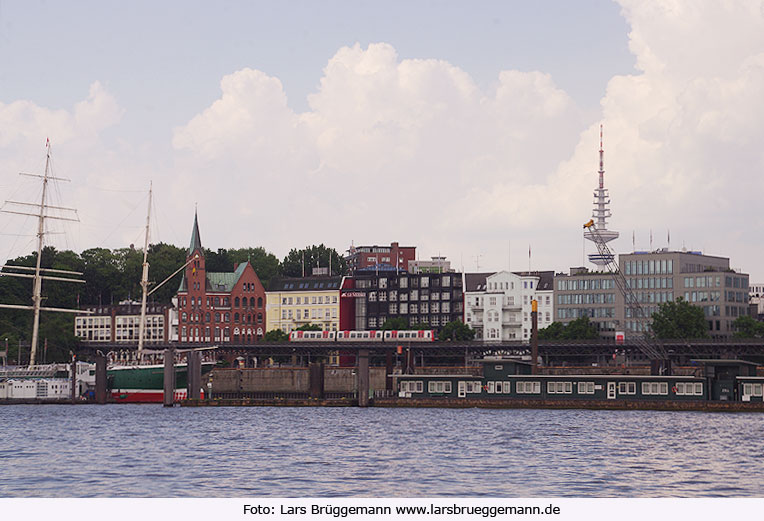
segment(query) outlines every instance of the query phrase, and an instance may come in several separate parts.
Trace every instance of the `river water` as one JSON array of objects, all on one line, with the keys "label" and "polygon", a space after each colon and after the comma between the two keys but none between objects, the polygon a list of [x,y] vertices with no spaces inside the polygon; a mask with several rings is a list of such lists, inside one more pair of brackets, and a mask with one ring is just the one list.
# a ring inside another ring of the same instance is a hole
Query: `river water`
[{"label": "river water", "polygon": [[110,405],[102,406],[0,406],[0,497],[395,497],[470,496],[515,497],[747,497],[764,495],[764,414],[634,411],[330,408],[166,408],[154,405]]}]

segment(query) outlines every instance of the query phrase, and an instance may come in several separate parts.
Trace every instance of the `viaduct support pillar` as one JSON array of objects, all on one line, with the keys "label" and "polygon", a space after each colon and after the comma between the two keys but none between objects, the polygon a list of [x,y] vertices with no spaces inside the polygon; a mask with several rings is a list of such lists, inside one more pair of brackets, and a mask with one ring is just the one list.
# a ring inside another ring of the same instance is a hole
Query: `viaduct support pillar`
[{"label": "viaduct support pillar", "polygon": [[368,407],[369,403],[369,389],[370,385],[369,362],[369,349],[360,349],[358,352],[357,379],[357,387],[358,407]]},{"label": "viaduct support pillar", "polygon": [[387,391],[391,391],[393,387],[393,380],[392,376],[393,370],[393,354],[391,350],[386,353],[385,378],[385,388]]},{"label": "viaduct support pillar", "polygon": [[325,366],[323,362],[319,363],[311,363],[309,366],[309,395],[311,399],[324,399],[324,374]]},{"label": "viaduct support pillar", "polygon": [[106,356],[99,352],[99,353],[96,357],[96,371],[95,378],[96,382],[95,397],[96,403],[101,404],[106,404],[107,398],[107,373]]},{"label": "viaduct support pillar", "polygon": [[175,348],[169,348],[164,351],[164,368],[163,379],[164,383],[163,390],[163,405],[166,407],[172,407],[174,404],[174,396],[176,377],[174,361],[175,355]]},{"label": "viaduct support pillar", "polygon": [[201,399],[201,362],[200,353],[197,351],[192,351],[187,353],[187,398],[197,400]]}]

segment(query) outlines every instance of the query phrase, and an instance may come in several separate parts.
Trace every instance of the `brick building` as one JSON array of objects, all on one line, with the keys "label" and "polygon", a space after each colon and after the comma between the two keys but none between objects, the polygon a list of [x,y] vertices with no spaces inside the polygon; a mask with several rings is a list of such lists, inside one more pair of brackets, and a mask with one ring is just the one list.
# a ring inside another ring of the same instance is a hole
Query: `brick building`
[{"label": "brick building", "polygon": [[349,272],[351,275],[365,268],[372,268],[376,266],[388,266],[400,271],[407,271],[409,262],[415,260],[416,256],[416,247],[400,246],[398,242],[394,242],[389,246],[351,246],[345,258]]},{"label": "brick building", "polygon": [[177,294],[179,343],[219,343],[248,344],[256,342],[264,336],[266,320],[266,297],[264,288],[250,263],[246,262],[236,266],[234,272],[207,272],[199,231],[197,216],[195,216],[190,245],[187,254],[187,265]]}]

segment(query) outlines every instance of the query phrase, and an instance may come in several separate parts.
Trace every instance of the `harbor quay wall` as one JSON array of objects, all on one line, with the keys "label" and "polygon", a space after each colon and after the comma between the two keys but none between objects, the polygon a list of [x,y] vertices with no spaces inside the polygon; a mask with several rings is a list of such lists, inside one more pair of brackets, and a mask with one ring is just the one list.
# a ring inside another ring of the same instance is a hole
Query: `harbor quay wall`
[{"label": "harbor quay wall", "polygon": [[[268,392],[295,393],[307,393],[310,389],[310,369],[305,367],[277,368],[216,368],[211,373],[212,389],[213,393],[245,393]],[[333,393],[352,393],[356,388],[356,375],[355,368],[324,367],[324,392]],[[370,390],[384,390],[386,386],[386,372],[384,367],[371,367],[370,372]]]},{"label": "harbor quay wall", "polygon": [[[764,412],[764,402],[748,402],[671,401],[613,400],[583,401],[579,400],[487,399],[468,399],[436,398],[420,399],[389,397],[376,397],[369,402],[371,407],[404,408],[440,408],[463,409],[479,408],[494,409],[575,409],[602,410],[651,410],[685,412]],[[266,406],[305,407],[343,407],[358,406],[358,401],[354,399],[310,399],[278,398],[264,399],[237,398],[233,399],[193,400],[182,400],[179,405],[186,407]]]},{"label": "harbor quay wall", "polygon": [[486,399],[418,398],[378,397],[373,400],[373,407],[383,407],[400,408],[404,407],[417,408],[481,408],[504,409],[580,409],[603,410],[645,410],[678,411],[728,412],[764,412],[764,402],[708,401],[663,401],[625,400],[593,400],[589,401],[575,400],[505,399]]}]

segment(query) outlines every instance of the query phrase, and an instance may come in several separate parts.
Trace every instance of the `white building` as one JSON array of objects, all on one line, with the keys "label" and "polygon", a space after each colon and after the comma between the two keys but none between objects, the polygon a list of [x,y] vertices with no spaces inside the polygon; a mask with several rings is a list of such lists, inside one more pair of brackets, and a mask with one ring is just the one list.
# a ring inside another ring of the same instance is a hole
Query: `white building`
[{"label": "white building", "polygon": [[755,304],[757,308],[756,314],[760,315],[764,314],[764,283],[749,283],[749,300],[750,304]]},{"label": "white building", "polygon": [[514,272],[502,271],[493,274],[485,273],[465,274],[465,322],[476,331],[476,340],[493,341],[516,341],[529,342],[531,334],[531,316],[532,300],[538,300],[538,329],[548,327],[554,319],[553,279],[554,271],[530,272]]}]

